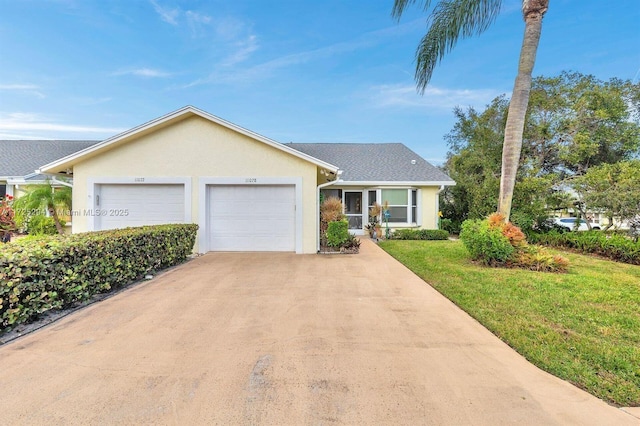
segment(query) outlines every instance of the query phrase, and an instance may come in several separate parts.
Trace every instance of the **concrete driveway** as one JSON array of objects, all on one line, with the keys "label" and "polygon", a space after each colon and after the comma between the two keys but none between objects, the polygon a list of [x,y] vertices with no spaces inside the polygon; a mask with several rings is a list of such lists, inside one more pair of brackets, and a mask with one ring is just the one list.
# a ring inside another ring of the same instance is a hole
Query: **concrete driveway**
[{"label": "concrete driveway", "polygon": [[345,256],[210,253],[113,297],[75,313],[39,331],[0,347],[0,424],[298,424],[507,425],[551,425],[555,424],[610,425],[640,424],[640,420],[532,366],[476,322],[368,240],[363,242],[361,254]]}]

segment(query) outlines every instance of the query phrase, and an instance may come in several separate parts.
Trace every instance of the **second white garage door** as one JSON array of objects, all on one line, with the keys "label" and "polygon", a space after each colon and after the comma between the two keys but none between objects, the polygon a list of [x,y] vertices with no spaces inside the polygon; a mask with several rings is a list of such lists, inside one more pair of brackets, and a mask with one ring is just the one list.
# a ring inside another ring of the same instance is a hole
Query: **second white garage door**
[{"label": "second white garage door", "polygon": [[176,223],[183,223],[185,218],[185,192],[184,185],[176,184],[101,184],[97,188],[96,212],[100,212],[95,219],[96,230],[102,230],[137,226]]},{"label": "second white garage door", "polygon": [[213,251],[295,251],[295,187],[291,185],[213,185],[208,187],[208,213],[209,249]]}]

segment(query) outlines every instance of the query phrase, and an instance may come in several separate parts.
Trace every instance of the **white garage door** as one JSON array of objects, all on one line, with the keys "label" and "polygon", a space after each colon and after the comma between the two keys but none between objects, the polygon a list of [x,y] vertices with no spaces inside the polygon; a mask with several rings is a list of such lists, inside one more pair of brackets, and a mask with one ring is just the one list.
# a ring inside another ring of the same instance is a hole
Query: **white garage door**
[{"label": "white garage door", "polygon": [[291,185],[215,185],[208,188],[208,208],[209,249],[213,251],[295,251],[295,187]]},{"label": "white garage door", "polygon": [[178,184],[104,184],[97,187],[96,195],[100,198],[96,198],[96,212],[95,229],[100,230],[149,225],[172,223],[183,223],[185,217],[184,194],[184,185]]}]

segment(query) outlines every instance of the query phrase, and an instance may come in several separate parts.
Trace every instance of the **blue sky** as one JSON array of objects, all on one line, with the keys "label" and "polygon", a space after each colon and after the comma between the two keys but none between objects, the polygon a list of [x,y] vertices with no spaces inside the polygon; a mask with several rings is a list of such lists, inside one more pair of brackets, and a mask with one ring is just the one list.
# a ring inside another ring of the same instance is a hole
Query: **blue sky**
[{"label": "blue sky", "polygon": [[[413,6],[398,24],[390,16],[393,0],[278,0],[186,0],[0,0],[0,139],[104,139],[189,104],[280,142],[402,142],[435,165],[444,161],[448,147],[442,137],[454,127],[454,106],[483,108],[493,97],[512,90],[524,25],[518,0],[504,0],[503,12],[490,30],[478,37],[459,42],[455,50],[438,67],[424,96],[417,94],[413,78],[415,49],[425,30],[425,13]],[[534,75],[556,75],[566,69],[605,78],[640,79],[640,0],[552,0],[545,19]]]}]

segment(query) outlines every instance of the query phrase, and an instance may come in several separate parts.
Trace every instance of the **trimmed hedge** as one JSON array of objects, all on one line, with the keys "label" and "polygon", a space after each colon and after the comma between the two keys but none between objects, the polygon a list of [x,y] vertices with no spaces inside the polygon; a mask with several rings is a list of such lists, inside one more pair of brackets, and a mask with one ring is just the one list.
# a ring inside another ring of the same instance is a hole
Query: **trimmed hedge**
[{"label": "trimmed hedge", "polygon": [[619,234],[611,234],[600,231],[584,231],[582,232],[570,232],[564,233],[552,232],[541,234],[532,234],[529,238],[532,243],[540,244],[560,248],[568,248],[580,252],[590,254],[594,254],[617,261],[631,264],[640,265],[640,242],[635,242],[631,239]]},{"label": "trimmed hedge", "polygon": [[397,229],[391,234],[391,239],[400,240],[447,240],[449,237],[449,232],[445,230],[441,229]]},{"label": "trimmed hedge", "polygon": [[42,313],[55,309],[62,309],[89,298],[95,294],[107,292],[144,277],[148,273],[181,263],[191,254],[195,241],[198,226],[194,224],[173,224],[121,229],[60,236],[49,236],[37,238],[27,238],[0,247],[0,332],[18,324],[34,320]]}]

